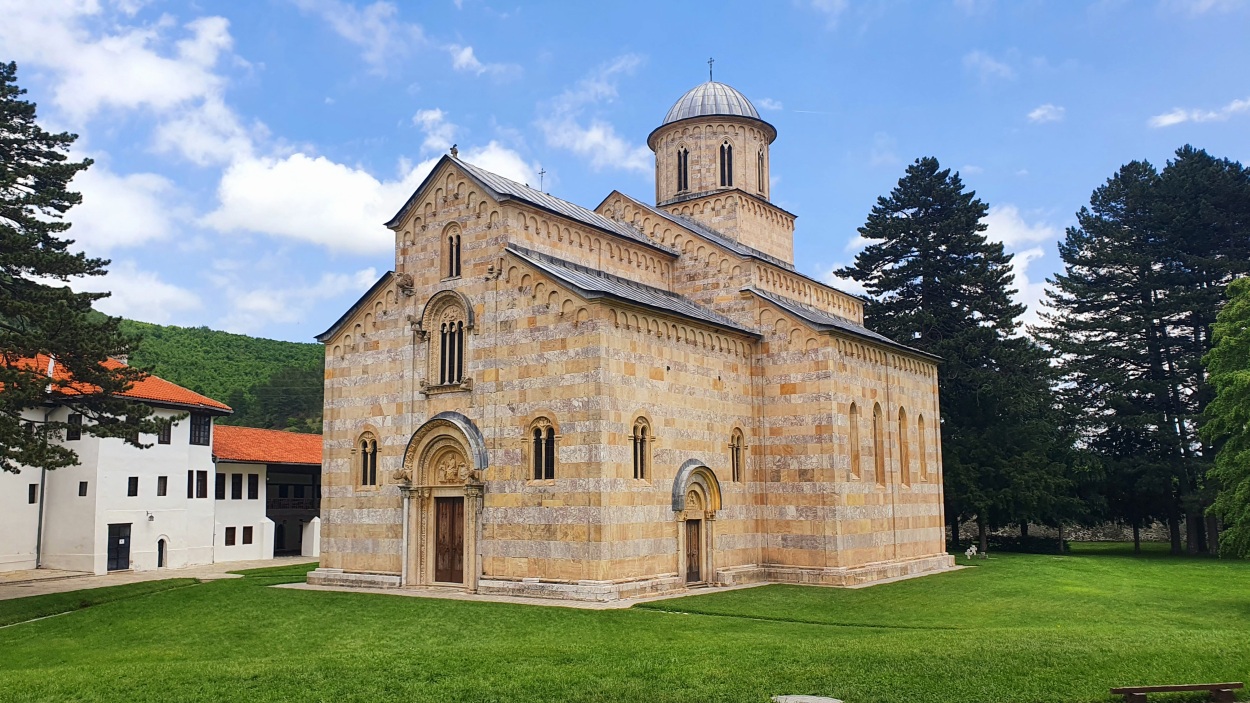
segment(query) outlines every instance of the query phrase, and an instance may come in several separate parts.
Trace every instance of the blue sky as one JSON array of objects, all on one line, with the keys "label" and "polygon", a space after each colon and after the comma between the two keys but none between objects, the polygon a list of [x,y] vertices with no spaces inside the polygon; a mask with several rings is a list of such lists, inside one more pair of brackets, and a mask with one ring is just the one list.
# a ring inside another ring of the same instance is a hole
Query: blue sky
[{"label": "blue sky", "polygon": [[82,289],[114,291],[102,310],[157,323],[205,326],[304,342],[329,325],[394,261],[390,233],[383,226],[453,141],[469,161],[536,186],[574,202],[593,208],[612,188],[653,201],[653,170],[645,138],[684,91],[707,79],[707,58],[715,57],[715,78],[742,90],[780,133],[772,151],[773,201],[797,215],[796,256],[799,270],[832,283],[831,270],[855,256],[857,227],[915,157],[934,155],[991,206],[989,234],[1016,253],[1020,298],[1033,305],[1059,262],[1055,244],[1093,190],[1126,161],[1145,158],[1159,167],[1186,142],[1244,163],[1250,159],[1250,1],[1182,0],[1063,2],[972,0],[917,2],[838,0],[698,3],[500,3],[466,0],[413,3],[300,0],[183,3],[136,0],[0,0],[0,60],[14,60],[46,127],[78,132],[77,154],[97,160],[75,183],[85,203],[70,213],[79,247],[114,260],[107,278],[76,283]]}]

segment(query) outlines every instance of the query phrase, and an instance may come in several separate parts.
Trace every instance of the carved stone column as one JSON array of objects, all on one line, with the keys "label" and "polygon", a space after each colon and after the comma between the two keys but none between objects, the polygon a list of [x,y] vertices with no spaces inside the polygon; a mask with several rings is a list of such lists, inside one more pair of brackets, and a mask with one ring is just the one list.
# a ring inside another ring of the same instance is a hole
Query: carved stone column
[{"label": "carved stone column", "polygon": [[411,489],[416,497],[415,505],[413,509],[416,514],[413,520],[417,539],[411,540],[414,554],[410,552],[410,559],[413,564],[415,573],[411,573],[411,582],[415,585],[423,585],[428,583],[427,576],[428,569],[426,564],[427,560],[428,530],[428,507],[431,491],[429,487],[422,486]]},{"label": "carved stone column", "polygon": [[465,486],[465,548],[464,563],[466,567],[465,576],[465,587],[467,591],[475,593],[477,590],[480,571],[479,548],[478,549],[480,516],[483,505],[483,486],[470,484]]}]

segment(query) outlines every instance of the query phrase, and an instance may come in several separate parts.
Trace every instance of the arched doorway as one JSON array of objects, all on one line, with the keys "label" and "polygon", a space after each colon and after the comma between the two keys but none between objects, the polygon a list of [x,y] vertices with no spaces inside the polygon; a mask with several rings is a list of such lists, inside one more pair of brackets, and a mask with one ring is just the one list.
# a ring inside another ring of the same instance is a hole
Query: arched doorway
[{"label": "arched doorway", "polygon": [[162,568],[166,566],[166,540],[162,538],[158,540],[157,547],[157,567]]},{"label": "arched doorway", "polygon": [[472,421],[457,412],[440,413],[421,426],[411,438],[405,453],[403,467],[394,475],[404,489],[404,558],[401,578],[404,585],[433,585],[458,586],[470,591],[475,590],[480,572],[478,547],[483,488],[482,475],[487,463],[484,441]]},{"label": "arched doorway", "polygon": [[715,582],[714,529],[716,513],[721,508],[721,497],[719,485],[714,473],[705,465],[697,460],[688,460],[679,470],[673,485],[672,506],[678,529],[678,573],[684,583],[692,585]]}]

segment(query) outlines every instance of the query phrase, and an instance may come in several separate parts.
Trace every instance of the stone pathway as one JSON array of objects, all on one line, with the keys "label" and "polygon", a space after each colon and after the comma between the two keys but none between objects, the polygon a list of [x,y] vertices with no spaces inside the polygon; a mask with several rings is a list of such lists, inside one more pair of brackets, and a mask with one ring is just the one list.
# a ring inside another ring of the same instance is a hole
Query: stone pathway
[{"label": "stone pathway", "polygon": [[[117,585],[178,578],[193,578],[203,581],[241,577],[227,572],[249,569],[315,563],[318,559],[298,556],[259,560],[224,562],[177,569],[114,572],[100,576],[85,573],[44,569],[16,572],[4,572],[0,577],[10,576],[0,580],[0,600],[55,593],[61,593]],[[19,580],[14,574],[24,575],[24,580]]]}]

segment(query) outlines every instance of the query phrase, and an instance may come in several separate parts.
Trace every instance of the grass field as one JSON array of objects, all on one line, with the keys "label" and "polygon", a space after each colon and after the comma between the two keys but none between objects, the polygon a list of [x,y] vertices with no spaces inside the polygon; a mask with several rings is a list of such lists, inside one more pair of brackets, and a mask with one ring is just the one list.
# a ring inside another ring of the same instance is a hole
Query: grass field
[{"label": "grass field", "polygon": [[770,586],[654,602],[626,610],[602,611],[265,588],[275,583],[300,580],[305,568],[257,570],[240,579],[154,590],[151,583],[3,602],[0,623],[66,613],[0,628],[0,701],[509,701],[762,702],[778,692],[831,695],[851,703],[1111,701],[1107,688],[1115,685],[1245,680],[1250,673],[1250,562],[1128,555],[1123,547],[1079,546],[1068,556],[999,554],[956,572],[858,590]]}]

